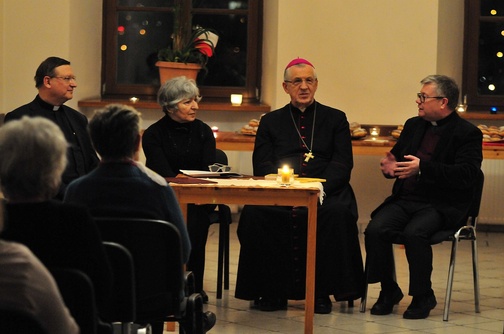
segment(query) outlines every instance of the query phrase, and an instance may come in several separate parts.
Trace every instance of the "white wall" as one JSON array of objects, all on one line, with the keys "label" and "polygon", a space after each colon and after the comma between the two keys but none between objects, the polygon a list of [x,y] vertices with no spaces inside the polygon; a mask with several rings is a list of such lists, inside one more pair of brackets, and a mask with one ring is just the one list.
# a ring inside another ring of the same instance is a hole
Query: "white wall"
[{"label": "white wall", "polygon": [[101,0],[95,0],[2,0],[2,10],[1,14],[2,32],[0,44],[3,45],[1,71],[3,75],[0,96],[2,100],[0,104],[1,112],[7,112],[32,100],[36,94],[35,84],[33,79],[36,69],[42,60],[50,56],[57,56],[70,60],[78,81],[78,86],[73,99],[66,104],[76,108],[79,99],[99,95],[101,56]]},{"label": "white wall", "polygon": [[[316,97],[320,102],[337,107],[346,112],[349,120],[364,123],[389,124],[400,124],[408,117],[416,114],[415,93],[420,89],[419,81],[427,75],[439,72],[461,79],[463,35],[463,15],[459,17],[448,15],[448,19],[438,19],[440,9],[463,14],[463,1],[459,0],[428,1],[422,0],[318,0],[314,1],[292,0],[265,1],[265,48],[263,52],[265,60],[264,99],[275,107],[283,106],[288,100],[280,85],[284,67],[293,58],[298,56],[309,59],[316,67],[319,80],[319,87]],[[275,81],[270,80],[274,74]]]}]

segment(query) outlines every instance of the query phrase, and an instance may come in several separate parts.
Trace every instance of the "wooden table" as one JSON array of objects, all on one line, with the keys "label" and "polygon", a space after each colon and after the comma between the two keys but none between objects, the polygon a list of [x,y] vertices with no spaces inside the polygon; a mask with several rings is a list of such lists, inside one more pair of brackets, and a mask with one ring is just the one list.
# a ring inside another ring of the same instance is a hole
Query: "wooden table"
[{"label": "wooden table", "polygon": [[297,206],[304,206],[308,208],[307,254],[306,269],[305,321],[305,334],[313,334],[314,301],[315,297],[315,266],[316,244],[317,218],[317,206],[319,199],[319,188],[313,188],[275,187],[275,188],[255,186],[251,187],[210,184],[190,184],[170,183],[176,195],[181,207],[184,217],[187,218],[187,204],[191,203],[210,204],[218,204],[222,203],[233,204],[270,205]]},{"label": "wooden table", "polygon": [[[224,150],[235,151],[253,151],[254,147],[255,137],[241,134],[236,132],[216,132],[216,140],[217,148]],[[363,139],[359,140],[352,140],[353,155],[365,155],[384,156],[394,146],[395,142],[391,137],[378,137],[376,141]],[[504,145],[494,145],[483,143],[483,159],[504,159]]]}]

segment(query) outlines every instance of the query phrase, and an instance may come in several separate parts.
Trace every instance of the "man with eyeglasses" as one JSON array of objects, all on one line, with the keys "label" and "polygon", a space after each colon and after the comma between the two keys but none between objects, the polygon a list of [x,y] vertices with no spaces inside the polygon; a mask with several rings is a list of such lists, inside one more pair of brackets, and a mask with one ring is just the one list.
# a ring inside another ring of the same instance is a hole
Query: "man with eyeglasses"
[{"label": "man with eyeglasses", "polygon": [[[326,314],[332,311],[331,295],[337,301],[352,301],[360,297],[363,285],[363,266],[358,236],[356,199],[349,183],[353,164],[352,148],[348,122],[345,114],[341,111],[319,103],[314,97],[318,86],[318,81],[314,66],[307,59],[296,58],[285,67],[283,89],[290,97],[290,102],[281,108],[263,116],[257,132],[253,157],[254,175],[259,176],[276,173],[279,167],[288,165],[301,177],[321,178],[327,180],[323,183],[325,196],[317,212],[317,247],[316,252],[315,313]],[[263,311],[273,311],[286,309],[288,299],[296,300],[305,299],[305,283],[307,210],[303,207],[279,207],[246,205],[242,211],[238,228],[238,235],[241,247],[235,296],[240,299],[254,300],[256,307]]]},{"label": "man with eyeglasses", "polygon": [[63,104],[73,98],[73,91],[78,86],[69,61],[58,57],[49,57],[40,64],[36,71],[34,79],[38,93],[33,101],[6,114],[4,122],[19,119],[26,115],[31,117],[40,116],[47,118],[54,122],[61,128],[69,145],[67,156],[68,160],[67,168],[62,176],[62,184],[60,190],[56,196],[57,199],[63,199],[66,186],[73,180],[93,170],[98,164],[99,160],[91,143],[87,130],[88,118],[74,109]]},{"label": "man with eyeglasses", "polygon": [[454,80],[444,75],[429,75],[421,81],[421,90],[417,95],[418,116],[408,119],[397,142],[392,149],[381,161],[381,170],[385,178],[395,178],[392,193],[371,215],[372,219],[365,232],[365,244],[367,256],[366,264],[369,283],[381,282],[381,290],[378,300],[371,309],[372,315],[386,315],[392,313],[394,306],[403,298],[403,294],[394,277],[394,262],[392,250],[392,243],[404,244],[409,267],[409,295],[413,296],[411,303],[403,314],[404,319],[420,319],[427,318],[437,302],[431,286],[432,258],[432,251],[429,239],[437,231],[462,226],[472,198],[472,192],[482,163],[482,133],[477,127],[460,117],[455,111],[459,96],[459,89]]}]

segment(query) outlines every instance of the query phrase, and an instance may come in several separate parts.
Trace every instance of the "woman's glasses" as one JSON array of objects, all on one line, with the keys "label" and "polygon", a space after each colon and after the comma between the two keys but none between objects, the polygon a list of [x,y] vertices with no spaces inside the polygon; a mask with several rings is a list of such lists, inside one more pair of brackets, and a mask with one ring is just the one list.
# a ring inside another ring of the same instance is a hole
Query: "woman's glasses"
[{"label": "woman's glasses", "polygon": [[212,172],[229,172],[231,169],[231,167],[223,164],[218,163],[214,163],[214,164],[208,166],[209,170]]}]

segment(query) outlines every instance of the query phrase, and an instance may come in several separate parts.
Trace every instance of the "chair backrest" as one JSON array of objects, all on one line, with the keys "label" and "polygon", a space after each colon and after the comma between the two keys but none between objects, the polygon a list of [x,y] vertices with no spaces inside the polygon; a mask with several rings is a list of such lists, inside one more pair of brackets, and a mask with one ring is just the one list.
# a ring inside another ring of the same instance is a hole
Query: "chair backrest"
[{"label": "chair backrest", "polygon": [[166,221],[150,219],[130,218],[104,218],[100,217],[95,219],[103,240],[119,243],[128,249],[133,257],[136,286],[136,322],[149,321],[171,315],[179,315],[185,310],[181,310],[181,303],[184,299],[184,271],[180,233],[174,225]]},{"label": "chair backrest", "polygon": [[477,176],[477,179],[474,185],[472,193],[472,198],[470,206],[464,221],[465,226],[470,226],[470,228],[458,228],[446,230],[442,230],[435,233],[430,239],[430,244],[437,244],[446,241],[455,239],[454,234],[456,231],[460,238],[469,239],[475,239],[475,229],[477,224],[481,201],[483,189],[484,181],[484,175],[482,170],[480,169]]},{"label": "chair backrest", "polygon": [[63,268],[49,268],[57,284],[65,304],[68,308],[71,314],[79,326],[81,334],[97,334],[98,318],[93,285],[88,276],[81,271],[73,269]]},{"label": "chair backrest", "polygon": [[474,186],[473,194],[473,198],[468,212],[468,219],[467,224],[476,227],[480,208],[481,204],[481,200],[483,191],[484,181],[484,173],[480,168],[477,178],[476,182]]},{"label": "chair backrest", "polygon": [[0,309],[0,333],[5,334],[16,334],[20,333],[39,334],[49,334],[42,326],[38,320],[31,314],[23,310]]},{"label": "chair backrest", "polygon": [[223,150],[217,149],[216,150],[216,156],[215,160],[216,163],[220,163],[226,165],[228,164],[228,158],[226,154]]},{"label": "chair backrest", "polygon": [[136,301],[135,288],[134,265],[133,259],[131,253],[124,246],[114,242],[103,242],[106,253],[107,253],[114,277],[114,282],[112,292],[106,308],[102,309],[100,313],[104,320],[111,322],[134,322],[136,314]]}]

